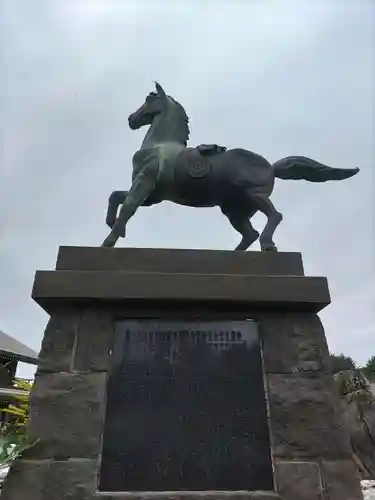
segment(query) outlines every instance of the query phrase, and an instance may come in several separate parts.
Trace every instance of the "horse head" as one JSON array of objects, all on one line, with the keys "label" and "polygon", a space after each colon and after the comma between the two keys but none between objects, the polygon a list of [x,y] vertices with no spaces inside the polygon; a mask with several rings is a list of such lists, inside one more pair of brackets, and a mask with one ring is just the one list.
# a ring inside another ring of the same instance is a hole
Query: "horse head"
[{"label": "horse head", "polygon": [[159,83],[155,82],[156,92],[152,92],[146,97],[145,101],[134,113],[130,114],[128,118],[129,126],[132,130],[138,129],[146,125],[151,125],[153,121],[156,116],[164,111],[168,103],[168,97],[162,87]]}]

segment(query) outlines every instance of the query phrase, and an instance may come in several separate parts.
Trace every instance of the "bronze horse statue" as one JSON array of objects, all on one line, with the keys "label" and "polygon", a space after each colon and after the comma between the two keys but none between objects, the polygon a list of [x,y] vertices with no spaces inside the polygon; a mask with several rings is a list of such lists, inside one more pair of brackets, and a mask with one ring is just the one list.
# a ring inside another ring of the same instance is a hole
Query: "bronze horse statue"
[{"label": "bronze horse statue", "polygon": [[[242,149],[230,149],[216,145],[202,145],[197,148],[188,148],[187,143],[189,136],[189,119],[182,105],[165,93],[161,85],[155,82],[156,90],[148,95],[143,105],[128,117],[129,127],[134,130],[146,125],[150,126],[141,147],[133,156],[133,167],[132,184],[129,191],[114,191],[109,199],[106,221],[111,230],[101,246],[110,247],[115,245],[119,237],[125,237],[126,224],[140,206],[150,206],[166,200],[182,205],[194,207],[210,207],[219,206],[231,224],[243,237],[235,250],[245,250],[259,238],[262,251],[277,251],[273,239],[274,232],[282,220],[282,214],[276,210],[269,198],[273,190],[275,178],[322,182],[350,178],[358,172],[359,168],[351,169],[331,168],[309,158],[298,156],[284,158],[272,164],[258,154]],[[259,210],[268,218],[261,236],[253,227],[250,220]]]}]

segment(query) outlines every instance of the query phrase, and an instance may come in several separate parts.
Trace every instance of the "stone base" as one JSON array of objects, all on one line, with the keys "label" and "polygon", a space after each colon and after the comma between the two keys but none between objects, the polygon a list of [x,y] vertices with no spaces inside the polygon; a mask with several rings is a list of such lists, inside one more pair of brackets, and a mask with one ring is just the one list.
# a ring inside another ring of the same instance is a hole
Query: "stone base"
[{"label": "stone base", "polygon": [[162,492],[116,493],[104,496],[95,492],[94,483],[96,467],[94,461],[84,460],[50,461],[39,461],[19,460],[13,466],[6,480],[1,498],[3,500],[130,500],[251,500],[286,500],[275,492],[262,492],[258,491],[252,492],[241,491],[237,492],[208,491],[200,492]]},{"label": "stone base", "polygon": [[[317,314],[330,301],[326,279],[305,277],[300,255],[277,253],[88,248],[72,248],[62,247],[55,271],[37,271],[32,297],[51,315],[45,333],[30,408],[29,432],[41,441],[14,464],[5,483],[1,500],[92,500],[100,498],[113,500],[138,499],[150,497],[177,499],[206,497],[267,500],[362,500],[360,483],[351,459],[349,441],[341,417],[331,374],[329,355],[324,331]],[[275,492],[161,492],[102,494],[97,490],[107,385],[114,335],[114,324],[119,319],[148,319],[239,321],[253,318],[258,324],[261,341],[274,478]]]},{"label": "stone base", "polygon": [[362,496],[360,483],[354,463],[350,460],[333,460],[331,461],[324,461],[320,463],[316,461],[294,462],[278,462],[276,465],[276,479],[278,492],[289,500],[362,500]]}]

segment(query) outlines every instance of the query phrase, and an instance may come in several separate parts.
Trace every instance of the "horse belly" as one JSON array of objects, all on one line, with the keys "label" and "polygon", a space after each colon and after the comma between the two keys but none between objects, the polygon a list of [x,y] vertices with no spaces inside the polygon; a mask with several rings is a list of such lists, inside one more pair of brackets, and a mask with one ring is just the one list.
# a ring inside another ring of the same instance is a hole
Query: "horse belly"
[{"label": "horse belly", "polygon": [[180,205],[194,207],[211,207],[218,204],[218,200],[215,199],[214,193],[212,193],[212,186],[208,185],[208,181],[194,180],[190,180],[181,185],[177,184],[175,190],[171,193],[169,193],[168,200]]},{"label": "horse belly", "polygon": [[217,187],[212,174],[201,178],[195,178],[185,175],[175,178],[175,188],[173,192],[173,201],[181,205],[196,207],[211,207],[220,204]]}]

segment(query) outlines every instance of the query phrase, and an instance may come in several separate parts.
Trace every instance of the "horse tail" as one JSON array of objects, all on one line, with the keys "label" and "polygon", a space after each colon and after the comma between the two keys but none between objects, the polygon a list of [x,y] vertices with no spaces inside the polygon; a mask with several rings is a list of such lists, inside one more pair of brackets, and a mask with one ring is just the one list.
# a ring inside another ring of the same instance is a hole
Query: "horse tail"
[{"label": "horse tail", "polygon": [[273,164],[276,178],[288,180],[304,180],[312,182],[324,182],[334,180],[341,180],[349,178],[355,175],[359,172],[359,168],[350,169],[334,168],[327,166],[309,158],[301,156],[291,156],[279,160]]}]

